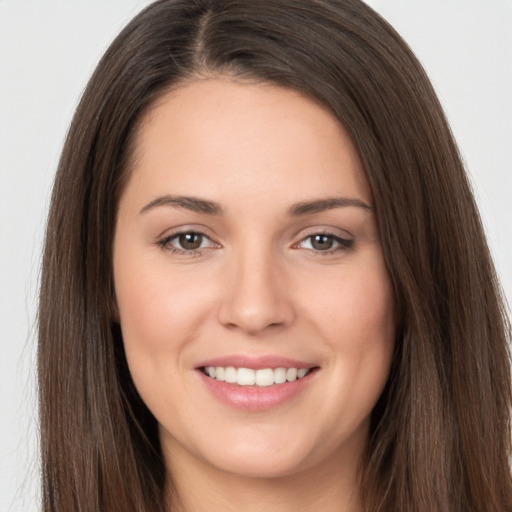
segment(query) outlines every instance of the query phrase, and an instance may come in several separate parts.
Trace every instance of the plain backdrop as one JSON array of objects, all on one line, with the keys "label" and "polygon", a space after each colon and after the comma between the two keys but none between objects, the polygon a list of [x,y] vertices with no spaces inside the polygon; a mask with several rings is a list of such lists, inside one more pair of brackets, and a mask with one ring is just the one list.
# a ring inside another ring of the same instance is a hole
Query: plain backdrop
[{"label": "plain backdrop", "polygon": [[[149,1],[138,0],[0,0],[0,512],[32,512],[38,510],[37,414],[35,386],[35,337],[36,303],[41,247],[51,184],[67,128],[80,95],[99,58],[115,35]],[[405,38],[423,63],[437,90],[463,154],[475,191],[496,263],[508,300],[512,298],[512,0],[368,0]]]}]

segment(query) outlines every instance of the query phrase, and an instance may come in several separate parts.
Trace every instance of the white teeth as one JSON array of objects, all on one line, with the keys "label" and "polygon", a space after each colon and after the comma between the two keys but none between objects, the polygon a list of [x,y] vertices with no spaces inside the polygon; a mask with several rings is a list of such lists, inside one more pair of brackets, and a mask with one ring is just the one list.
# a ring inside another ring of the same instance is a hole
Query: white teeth
[{"label": "white teeth", "polygon": [[288,368],[286,372],[286,380],[289,381],[293,381],[297,379],[297,375],[298,371],[296,368]]},{"label": "white teeth", "polygon": [[278,368],[274,370],[274,381],[276,384],[280,384],[286,382],[286,368]]},{"label": "white teeth", "polygon": [[255,370],[247,368],[223,367],[204,367],[204,373],[210,377],[217,380],[242,386],[251,386],[266,387],[287,382],[291,382],[304,377],[309,373],[311,369],[305,368],[286,368],[282,367],[274,369],[268,368]]},{"label": "white teeth", "polygon": [[255,383],[255,371],[251,369],[243,368],[239,368],[238,370],[237,379],[237,383],[240,385],[254,385]]},{"label": "white teeth", "polygon": [[303,377],[307,374],[308,370],[305,368],[300,368],[302,369],[298,369],[297,376],[299,379]]},{"label": "white teeth", "polygon": [[225,376],[224,374],[225,381],[229,383],[233,383],[237,382],[237,370],[233,367],[227,367],[225,370]]},{"label": "white teeth", "polygon": [[225,369],[222,367],[216,367],[215,370],[216,375],[215,378],[220,381],[224,381],[225,379],[224,377],[225,373]]},{"label": "white teeth", "polygon": [[266,369],[261,369],[256,371],[255,384],[258,386],[270,386],[274,384],[274,373],[272,369],[268,368]]}]

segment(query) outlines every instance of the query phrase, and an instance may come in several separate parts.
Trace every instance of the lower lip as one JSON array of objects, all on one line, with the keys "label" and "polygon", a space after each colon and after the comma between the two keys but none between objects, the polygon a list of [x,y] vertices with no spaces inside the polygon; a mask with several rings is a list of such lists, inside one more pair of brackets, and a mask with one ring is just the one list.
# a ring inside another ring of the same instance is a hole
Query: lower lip
[{"label": "lower lip", "polygon": [[237,409],[249,411],[265,411],[279,406],[291,400],[304,390],[311,382],[318,369],[314,369],[303,378],[290,382],[263,387],[251,386],[242,386],[216,380],[206,375],[200,370],[198,370],[203,382],[211,393],[223,402]]}]

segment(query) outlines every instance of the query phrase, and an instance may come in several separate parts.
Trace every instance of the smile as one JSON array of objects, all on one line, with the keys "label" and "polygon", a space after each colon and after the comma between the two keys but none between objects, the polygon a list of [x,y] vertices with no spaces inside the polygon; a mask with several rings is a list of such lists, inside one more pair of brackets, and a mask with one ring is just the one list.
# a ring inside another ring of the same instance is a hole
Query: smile
[{"label": "smile", "polygon": [[240,386],[247,386],[266,387],[283,384],[287,382],[292,382],[301,379],[310,373],[311,368],[299,368],[289,367],[253,369],[241,367],[241,368],[217,366],[207,366],[202,368],[203,373],[209,377],[218,381],[224,382]]},{"label": "smile", "polygon": [[295,399],[312,386],[317,379],[321,367],[313,365],[306,367],[306,363],[278,357],[269,357],[253,358],[241,356],[230,356],[202,362],[196,369],[206,390],[223,403],[231,408],[249,412],[266,411],[285,404]]}]

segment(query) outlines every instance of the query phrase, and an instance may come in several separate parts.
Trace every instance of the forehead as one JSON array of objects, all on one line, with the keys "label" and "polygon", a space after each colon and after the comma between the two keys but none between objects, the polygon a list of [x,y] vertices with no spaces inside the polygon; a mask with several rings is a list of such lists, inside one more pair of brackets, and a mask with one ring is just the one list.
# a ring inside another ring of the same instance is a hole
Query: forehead
[{"label": "forehead", "polygon": [[340,194],[370,200],[368,187],[357,152],[341,123],[325,108],[293,90],[273,85],[234,81],[228,78],[218,77],[213,79],[199,80],[182,85],[160,98],[143,118],[136,136],[131,181],[135,183],[138,190],[150,195],[164,192],[213,197],[221,199],[235,196],[248,201],[255,196],[268,197],[278,194],[283,201],[308,200],[311,196]]}]

